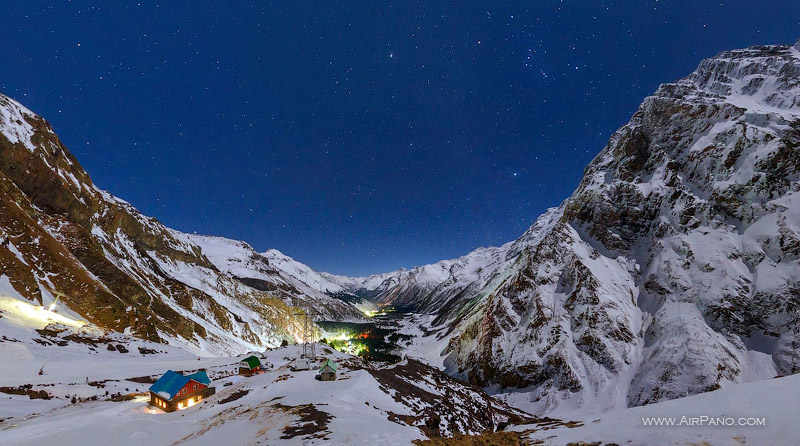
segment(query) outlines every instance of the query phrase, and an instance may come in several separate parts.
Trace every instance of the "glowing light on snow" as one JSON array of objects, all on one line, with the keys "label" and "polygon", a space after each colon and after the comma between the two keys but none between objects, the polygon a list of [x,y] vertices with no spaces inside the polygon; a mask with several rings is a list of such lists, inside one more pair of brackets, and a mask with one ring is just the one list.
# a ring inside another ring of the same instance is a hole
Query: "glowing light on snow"
[{"label": "glowing light on snow", "polygon": [[52,304],[47,308],[40,306],[35,306],[17,299],[11,298],[0,297],[0,308],[11,321],[24,326],[33,326],[41,329],[51,323],[56,323],[76,328],[80,328],[88,324],[84,321],[76,320],[52,311],[54,307],[55,303]]},{"label": "glowing light on snow", "polygon": [[393,307],[382,307],[377,309],[371,310],[362,310],[362,313],[371,318],[376,316],[379,315],[384,315],[395,311]]},{"label": "glowing light on snow", "polygon": [[352,341],[348,341],[347,344],[341,351],[352,355],[357,356],[363,353],[368,353],[369,351],[368,346],[362,343],[353,343]]},{"label": "glowing light on snow", "polygon": [[343,329],[345,330],[338,330],[333,333],[328,333],[326,338],[329,345],[339,351],[353,355],[358,355],[369,352],[369,347],[363,342],[371,336],[369,331],[359,333],[349,330]]}]

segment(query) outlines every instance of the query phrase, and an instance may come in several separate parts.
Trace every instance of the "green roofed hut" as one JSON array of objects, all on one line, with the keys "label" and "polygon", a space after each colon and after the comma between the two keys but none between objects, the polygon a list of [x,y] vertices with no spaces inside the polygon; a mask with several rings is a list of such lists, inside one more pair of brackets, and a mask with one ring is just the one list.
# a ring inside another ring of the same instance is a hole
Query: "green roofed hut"
[{"label": "green roofed hut", "polygon": [[239,375],[247,376],[251,376],[258,373],[262,370],[262,365],[259,359],[255,356],[250,356],[243,359],[239,364]]},{"label": "green roofed hut", "polygon": [[320,367],[319,372],[318,379],[322,381],[332,381],[336,380],[336,376],[338,368],[337,363],[327,358]]}]

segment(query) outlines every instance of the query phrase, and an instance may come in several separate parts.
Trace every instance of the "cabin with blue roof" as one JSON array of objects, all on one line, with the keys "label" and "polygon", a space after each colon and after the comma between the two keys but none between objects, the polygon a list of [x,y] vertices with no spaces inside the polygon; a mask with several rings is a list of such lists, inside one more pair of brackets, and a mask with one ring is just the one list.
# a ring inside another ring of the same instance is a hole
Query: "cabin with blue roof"
[{"label": "cabin with blue roof", "polygon": [[215,388],[210,386],[210,381],[205,371],[199,371],[190,375],[186,375],[170,370],[163,374],[149,389],[151,398],[150,405],[157,407],[167,412],[171,412],[193,406],[203,399],[215,393]]}]

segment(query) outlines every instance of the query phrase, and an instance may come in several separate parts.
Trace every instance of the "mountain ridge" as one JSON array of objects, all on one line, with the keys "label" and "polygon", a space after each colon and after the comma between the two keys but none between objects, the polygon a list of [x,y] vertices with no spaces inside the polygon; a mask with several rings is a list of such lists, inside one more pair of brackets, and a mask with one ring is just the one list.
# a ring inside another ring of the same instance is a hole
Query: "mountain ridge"
[{"label": "mountain ridge", "polygon": [[11,287],[21,298],[46,306],[58,300],[97,326],[131,334],[148,340],[172,343],[202,354],[248,351],[297,339],[303,319],[292,306],[296,302],[303,307],[313,302],[323,317],[333,319],[364,320],[359,310],[347,303],[305,286],[301,292],[296,280],[276,274],[269,280],[278,296],[254,288],[224,273],[206,257],[190,236],[167,228],[153,218],[145,216],[128,203],[96,187],[89,176],[58,138],[49,123],[14,100],[0,94],[0,261],[0,276],[7,277]]},{"label": "mountain ridge", "polygon": [[[181,315],[193,324],[171,334],[170,339],[204,338],[198,325],[263,343],[272,333],[253,334],[249,321],[237,322],[236,301],[271,297],[273,292],[284,305],[298,299],[331,306],[329,314],[358,319],[358,312],[328,294],[351,293],[384,305],[409,307],[432,316],[429,335],[448,342],[442,354],[447,373],[494,391],[513,404],[535,413],[587,407],[602,409],[642,405],[800,370],[800,316],[796,302],[800,293],[800,176],[800,44],[772,45],[723,52],[700,63],[698,69],[683,79],[661,85],[614,135],[587,167],[578,188],[559,206],[548,210],[518,239],[497,247],[479,248],[459,258],[357,279],[318,272],[273,249],[259,254],[244,242],[171,231],[93,186],[43,120],[31,119],[0,95],[0,129],[10,150],[0,152],[5,208],[14,203],[30,218],[29,226],[53,237],[53,249],[65,256],[84,255],[70,270],[83,271],[103,296],[116,293],[91,276],[112,269],[96,254],[80,252],[81,241],[96,245],[140,286],[156,279],[155,287],[189,295],[189,305],[165,300],[173,311],[202,302],[215,318],[203,321]],[[27,153],[43,155],[46,166],[33,182],[20,175],[8,153],[29,161]],[[81,198],[110,207],[111,224],[89,226],[96,214],[87,214]],[[47,287],[38,276],[27,279],[26,298],[44,303]],[[10,249],[0,249],[2,275],[15,260],[27,262]],[[279,328],[275,320],[289,317],[287,308],[279,308],[267,326]],[[42,225],[31,219],[42,208],[52,222]],[[38,184],[55,184],[56,195],[47,198]],[[139,262],[132,268],[119,259],[124,258]],[[142,323],[142,336],[153,336]],[[14,250],[20,237],[11,236]]]}]

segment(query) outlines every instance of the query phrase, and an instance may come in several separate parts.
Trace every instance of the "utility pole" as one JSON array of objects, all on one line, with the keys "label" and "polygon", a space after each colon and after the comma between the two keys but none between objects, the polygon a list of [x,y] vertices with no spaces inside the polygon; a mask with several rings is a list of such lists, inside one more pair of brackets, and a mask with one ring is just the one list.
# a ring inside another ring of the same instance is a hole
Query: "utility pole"
[{"label": "utility pole", "polygon": [[307,304],[301,306],[296,304],[296,300],[293,297],[293,307],[296,309],[292,312],[296,316],[303,316],[303,335],[302,333],[303,350],[301,358],[312,358],[316,357],[316,351],[315,346],[316,344],[314,323],[311,316],[320,315],[319,311]]}]

